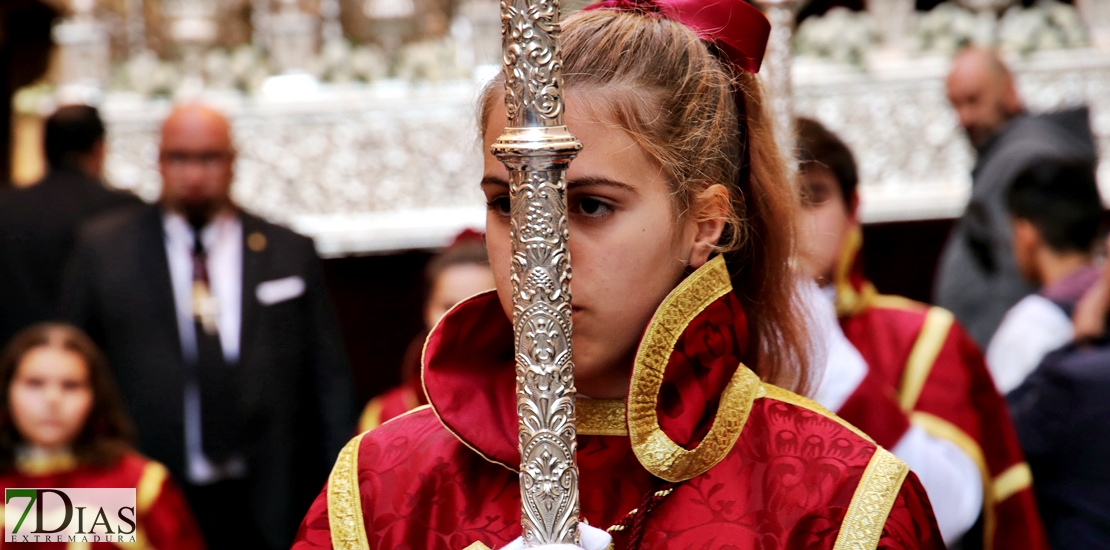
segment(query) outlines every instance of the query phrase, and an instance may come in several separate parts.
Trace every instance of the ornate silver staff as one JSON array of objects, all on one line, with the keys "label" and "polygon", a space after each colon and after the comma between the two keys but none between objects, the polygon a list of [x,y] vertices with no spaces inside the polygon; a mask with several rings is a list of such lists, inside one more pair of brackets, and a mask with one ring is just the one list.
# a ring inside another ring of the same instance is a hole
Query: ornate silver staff
[{"label": "ornate silver staff", "polygon": [[523,538],[526,546],[578,542],[579,501],[576,457],[575,396],[571,342],[571,265],[567,246],[568,230],[565,170],[582,146],[564,125],[559,36],[559,0],[501,0],[507,129],[492,147],[492,152],[509,170],[511,213],[513,316],[516,356],[518,409]]}]

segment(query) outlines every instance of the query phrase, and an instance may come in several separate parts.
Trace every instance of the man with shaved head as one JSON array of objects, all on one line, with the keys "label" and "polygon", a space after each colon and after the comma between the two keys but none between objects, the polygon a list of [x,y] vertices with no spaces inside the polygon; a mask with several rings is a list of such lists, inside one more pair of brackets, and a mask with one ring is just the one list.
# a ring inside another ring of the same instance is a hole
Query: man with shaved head
[{"label": "man with shaved head", "polygon": [[933,297],[938,305],[952,311],[981,347],[985,348],[1007,310],[1033,290],[1023,278],[1013,256],[1010,218],[1006,206],[1007,192],[1015,178],[1027,168],[1038,163],[1063,160],[1094,161],[1096,152],[1086,108],[1036,116],[1025,111],[1010,72],[996,53],[976,47],[966,47],[956,55],[946,85],[946,91],[961,126],[977,153],[977,162],[972,172],[973,186],[969,203],[950,236],[941,257]]},{"label": "man with shaved head", "polygon": [[105,350],[137,426],[141,451],[164,464],[182,483],[210,548],[288,548],[300,519],[325,480],[329,467],[354,427],[354,407],[349,368],[312,240],[244,212],[231,198],[236,153],[228,120],[211,107],[193,104],[175,108],[163,123],[158,163],[163,182],[159,203],[136,211],[97,219],[84,227],[68,271],[63,309],[70,320],[86,329]]}]

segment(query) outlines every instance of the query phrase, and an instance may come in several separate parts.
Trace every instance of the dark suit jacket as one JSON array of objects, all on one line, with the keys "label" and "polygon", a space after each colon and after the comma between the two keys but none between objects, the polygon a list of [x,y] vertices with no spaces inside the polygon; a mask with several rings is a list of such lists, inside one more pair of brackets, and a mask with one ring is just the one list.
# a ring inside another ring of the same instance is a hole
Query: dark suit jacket
[{"label": "dark suit jacket", "polygon": [[1110,431],[1110,341],[1094,347],[1071,345],[1049,354],[1023,384],[1007,395],[1014,424],[1033,475],[1035,493],[1053,550],[1077,550],[1110,549]]},{"label": "dark suit jacket", "polygon": [[[239,370],[245,441],[256,520],[268,536],[267,547],[288,547],[305,512],[324,481],[339,450],[351,436],[355,415],[350,368],[343,350],[337,320],[325,288],[320,263],[310,239],[247,214],[242,214],[244,256]],[[85,329],[103,346],[138,428],[141,451],[164,463],[181,481],[185,481],[184,388],[186,379],[165,245],[161,208],[154,206],[95,220],[83,228],[67,276],[63,305],[68,318]],[[297,275],[306,282],[303,295],[265,306],[256,297],[258,283]]]},{"label": "dark suit jacket", "polygon": [[77,228],[83,221],[112,209],[143,204],[131,193],[106,189],[101,183],[75,170],[57,169],[48,173],[43,180],[30,187],[0,191],[0,346],[4,345],[18,331],[30,324],[56,317],[62,275],[66,261],[72,251]]},{"label": "dark suit jacket", "polygon": [[994,138],[978,152],[978,159],[972,174],[973,183],[969,203],[951,233],[939,260],[933,294],[936,304],[951,311],[981,347],[985,349],[1006,312],[1021,299],[1036,290],[1021,275],[1012,251],[1011,219],[1006,204],[1006,196],[1013,181],[1024,170],[1039,163],[1072,160],[1094,161],[1097,157],[1097,146],[1090,128],[1088,109],[1082,108],[1043,115],[1022,115],[1007,123]]}]

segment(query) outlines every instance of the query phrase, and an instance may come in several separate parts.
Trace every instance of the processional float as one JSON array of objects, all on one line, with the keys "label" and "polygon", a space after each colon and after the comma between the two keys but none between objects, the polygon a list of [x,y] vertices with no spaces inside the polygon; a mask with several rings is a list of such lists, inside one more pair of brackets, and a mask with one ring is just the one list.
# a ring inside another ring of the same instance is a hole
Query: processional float
[{"label": "processional float", "polygon": [[568,246],[567,192],[566,169],[582,146],[562,122],[564,105],[561,86],[560,19],[560,0],[501,0],[501,10],[507,129],[492,146],[492,152],[509,170],[512,251],[511,270],[519,426],[521,517],[525,547],[561,543],[578,544],[579,502],[576,452],[575,399],[572,352],[571,264]]}]

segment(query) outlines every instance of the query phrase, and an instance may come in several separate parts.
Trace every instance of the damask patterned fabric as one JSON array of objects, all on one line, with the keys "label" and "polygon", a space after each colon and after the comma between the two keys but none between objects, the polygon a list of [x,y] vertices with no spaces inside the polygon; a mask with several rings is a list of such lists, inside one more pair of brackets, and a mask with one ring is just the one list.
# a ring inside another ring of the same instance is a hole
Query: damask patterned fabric
[{"label": "damask patterned fabric", "polygon": [[[612,433],[628,432],[629,436],[578,434],[581,516],[594,527],[608,528],[623,519],[666,480],[674,482],[673,491],[647,516],[641,548],[831,549],[836,548],[943,549],[928,500],[916,478],[901,461],[813,402],[762,382],[743,364],[747,335],[742,309],[732,295],[723,261],[716,259],[692,275],[663,302],[646,331],[633,370],[626,412],[637,403],[658,404],[646,417],[628,413]],[[455,308],[428,338],[423,379],[431,403],[355,438],[342,452],[327,487],[315,501],[300,528],[294,548],[388,548],[437,549],[500,548],[520,535],[520,488],[515,467],[519,464],[511,327],[493,293],[476,297]],[[627,548],[628,531],[614,532],[615,549]]]},{"label": "damask patterned fabric", "polygon": [[998,394],[982,355],[974,342],[947,311],[899,297],[879,295],[863,275],[859,252],[863,240],[857,231],[846,246],[837,275],[837,308],[845,336],[860,352],[870,368],[868,376],[837,414],[872,436],[880,445],[893,446],[912,422],[931,435],[952,441],[980,465],[983,476],[985,506],[978,531],[972,530],[976,545],[999,549],[1039,549],[1048,548],[1032,490],[1031,478],[1004,399]]}]

